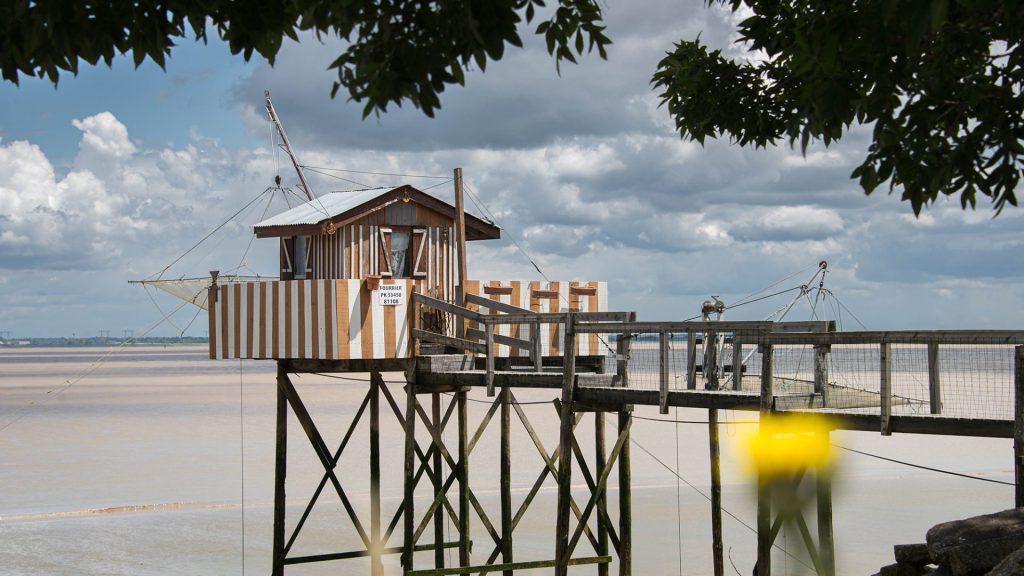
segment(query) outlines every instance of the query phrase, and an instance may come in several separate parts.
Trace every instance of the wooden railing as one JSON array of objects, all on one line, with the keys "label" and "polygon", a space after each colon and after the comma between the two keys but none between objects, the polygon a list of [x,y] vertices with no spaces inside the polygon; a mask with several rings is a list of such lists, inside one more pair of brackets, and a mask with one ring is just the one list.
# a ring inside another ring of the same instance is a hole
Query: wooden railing
[{"label": "wooden railing", "polygon": [[[412,295],[412,328],[410,333],[414,342],[414,355],[419,356],[420,342],[429,342],[484,356],[487,391],[488,396],[494,396],[494,380],[496,349],[498,344],[527,352],[533,371],[540,372],[544,369],[540,335],[543,327],[553,325],[564,326],[572,317],[578,321],[601,322],[621,322],[635,318],[635,314],[623,312],[576,312],[540,313],[470,294],[466,298],[467,302],[490,310],[493,314],[485,314],[415,292]],[[429,307],[452,315],[461,320],[466,320],[479,324],[484,329],[468,328],[454,336],[441,334],[423,329],[420,325],[421,307]],[[529,340],[497,333],[496,327],[503,325],[525,325],[530,327],[531,333]],[[575,344],[565,340],[563,354],[567,356],[571,347],[575,359]],[[624,380],[626,366],[622,365]]]}]

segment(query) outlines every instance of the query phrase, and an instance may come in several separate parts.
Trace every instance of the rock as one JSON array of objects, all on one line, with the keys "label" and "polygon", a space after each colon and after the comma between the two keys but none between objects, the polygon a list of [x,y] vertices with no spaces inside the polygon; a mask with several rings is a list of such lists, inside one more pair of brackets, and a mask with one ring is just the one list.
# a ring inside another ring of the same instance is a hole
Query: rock
[{"label": "rock", "polygon": [[926,543],[916,544],[894,545],[894,556],[896,561],[920,565],[931,564],[932,560]]},{"label": "rock", "polygon": [[1011,509],[1002,512],[939,524],[931,528],[926,535],[927,545],[930,557],[936,564],[947,565],[954,576],[981,576],[999,564],[1004,558],[1024,545],[1024,509]]},{"label": "rock", "polygon": [[1024,547],[1021,547],[1006,557],[987,574],[987,576],[1018,576],[1024,573]]},{"label": "rock", "polygon": [[907,563],[901,563],[897,563],[888,565],[881,568],[878,574],[880,576],[919,576],[921,570],[918,565]]}]

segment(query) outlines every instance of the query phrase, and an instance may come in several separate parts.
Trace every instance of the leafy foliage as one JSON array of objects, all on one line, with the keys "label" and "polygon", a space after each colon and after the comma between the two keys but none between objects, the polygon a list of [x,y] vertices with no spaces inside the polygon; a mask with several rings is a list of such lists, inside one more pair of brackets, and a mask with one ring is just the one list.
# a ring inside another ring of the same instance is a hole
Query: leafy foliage
[{"label": "leafy foliage", "polygon": [[[708,0],[751,15],[738,25],[745,58],[730,58],[696,40],[683,40],[661,61],[652,81],[682,137],[703,143],[707,137],[727,137],[743,145],[762,147],[784,140],[805,150],[811,140],[831,144],[856,124],[873,125],[873,138],[866,158],[853,174],[868,195],[885,183],[891,193],[899,189],[917,214],[941,195],[958,195],[963,207],[975,207],[979,195],[989,199],[997,213],[1018,201],[1014,193],[1024,167],[1024,62],[1024,4],[1011,0]],[[548,9],[542,0],[270,0],[250,3],[231,0],[98,0],[90,3],[53,0],[11,0],[0,3],[0,76],[16,85],[22,75],[45,77],[57,84],[61,72],[77,73],[79,61],[110,64],[117,54],[131,54],[137,66],[148,58],[162,67],[178,38],[205,40],[214,33],[248,60],[256,52],[272,64],[284,38],[297,39],[300,31],[345,39],[345,49],[331,65],[338,75],[331,96],[344,87],[351,99],[364,103],[364,117],[407,101],[433,117],[446,85],[465,83],[465,71],[474,65],[481,70],[504,56],[506,46],[521,47],[520,29],[535,24],[557,66],[596,49],[602,59],[611,41],[605,35],[599,0],[558,0]]]},{"label": "leafy foliage", "polygon": [[[331,97],[343,86],[353,100],[365,102],[364,115],[386,111],[388,105],[407,100],[431,117],[440,105],[439,95],[448,84],[465,84],[464,69],[474,64],[483,71],[488,61],[501,60],[506,44],[521,48],[520,27],[537,19],[537,10],[545,7],[544,0],[268,0],[244,3],[233,0],[100,0],[92,2],[68,2],[60,0],[11,0],[0,3],[0,73],[4,79],[17,84],[21,75],[46,77],[56,84],[62,71],[77,74],[79,62],[111,64],[116,54],[131,54],[137,67],[147,58],[163,67],[177,39],[192,37],[204,41],[212,32],[227,42],[232,54],[242,54],[247,61],[255,51],[272,64],[285,36],[297,41],[299,32],[308,31],[319,37],[334,35],[347,40],[344,52],[330,65],[338,74]],[[596,48],[603,59],[610,41],[603,33],[602,14],[596,0],[559,0],[551,16],[536,25],[557,65],[563,60],[576,62],[576,56]]]},{"label": "leafy foliage", "polygon": [[959,195],[962,207],[975,207],[979,194],[990,199],[996,212],[1017,203],[1015,192],[1024,164],[1024,52],[1020,46],[1024,27],[1024,4],[1008,0],[862,0],[839,3],[809,0],[729,0],[730,9],[753,13],[739,24],[740,41],[752,59],[726,59],[720,51],[709,51],[699,40],[680,42],[660,63],[652,81],[682,136],[702,142],[708,137],[726,136],[743,145],[764,146],[784,138],[806,150],[809,141],[820,140],[827,145],[842,136],[853,124],[873,124],[873,140],[865,160],[852,174],[868,194],[884,183],[911,203],[915,214],[942,195]]}]

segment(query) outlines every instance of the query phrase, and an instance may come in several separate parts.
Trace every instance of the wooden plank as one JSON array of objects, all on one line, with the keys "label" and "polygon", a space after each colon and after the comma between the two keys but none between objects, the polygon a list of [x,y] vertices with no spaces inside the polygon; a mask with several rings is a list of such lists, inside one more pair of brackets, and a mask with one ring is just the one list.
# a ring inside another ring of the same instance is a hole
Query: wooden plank
[{"label": "wooden plank", "polygon": [[622,410],[618,414],[618,430],[626,430],[626,440],[621,447],[618,464],[619,484],[619,545],[618,549],[619,569],[619,576],[632,576],[632,508],[630,447],[631,413]]},{"label": "wooden plank", "polygon": [[659,337],[659,410],[661,414],[668,414],[668,406],[667,402],[669,389],[668,387],[669,383],[669,336],[668,332],[660,332]]},{"label": "wooden plank", "polygon": [[463,307],[430,297],[424,294],[413,294],[412,299],[423,305],[438,309],[472,321],[483,322],[485,315],[473,311]]},{"label": "wooden plank", "polygon": [[687,388],[691,390],[696,390],[696,332],[692,329],[687,332]]},{"label": "wooden plank", "polygon": [[371,576],[383,576],[384,572],[380,551],[382,547],[381,536],[381,507],[380,482],[381,478],[380,457],[380,387],[383,383],[380,372],[373,371],[370,378],[370,423],[369,446],[370,488],[370,546],[368,547],[371,552],[370,569]]},{"label": "wooden plank", "polygon": [[[599,489],[597,496],[598,500],[597,541],[596,553],[603,556],[608,554],[607,487]],[[603,475],[606,464],[605,427],[605,415],[600,412],[594,412],[595,434],[595,474],[599,477]],[[608,564],[600,564],[598,568],[598,576],[608,576]]]},{"label": "wooden plank", "polygon": [[1014,373],[1014,412],[1015,416],[1013,432],[1014,444],[1015,497],[1015,507],[1024,507],[1024,346],[1017,346],[1015,350]]},{"label": "wooden plank", "polygon": [[578,333],[612,333],[624,331],[636,333],[646,333],[655,334],[663,331],[674,333],[685,333],[690,331],[701,332],[716,330],[720,332],[766,333],[774,327],[785,323],[776,323],[764,321],[700,322],[689,322],[673,321],[669,322],[649,321],[633,321],[616,323],[609,322],[597,323],[581,323],[577,328]]},{"label": "wooden plank", "polygon": [[[759,395],[755,393],[726,391],[710,391],[670,390],[667,396],[667,405],[679,407],[754,410],[759,408]],[[660,391],[651,389],[632,389],[589,386],[580,384],[576,387],[575,396],[578,402],[600,406],[621,406],[630,404],[660,406]]]},{"label": "wooden plank", "polygon": [[560,414],[560,425],[557,505],[556,514],[556,536],[555,576],[567,576],[571,552],[569,546],[569,527],[570,515],[572,455],[571,448],[573,437],[573,418],[572,406],[574,398],[575,376],[575,313],[570,312],[565,315],[565,324],[563,381]]},{"label": "wooden plank", "polygon": [[762,342],[777,344],[878,344],[885,342],[900,344],[925,344],[929,343],[967,345],[967,344],[1012,345],[1024,344],[1024,330],[935,330],[933,331],[861,331],[835,332],[816,334],[800,334],[772,333],[759,336]]},{"label": "wooden plank", "polygon": [[718,412],[714,409],[709,409],[709,444],[711,492],[712,530],[712,547],[714,576],[724,576],[724,548],[722,532],[722,497],[720,467],[720,450],[718,428]]},{"label": "wooden plank", "polygon": [[[508,313],[529,314],[533,314],[532,311],[509,304],[481,297],[474,294],[466,294],[466,300],[468,304],[473,304],[493,310]],[[494,289],[485,285],[484,290],[486,294],[488,289]],[[510,294],[513,287],[508,287]]]},{"label": "wooden plank", "polygon": [[[512,526],[513,516],[511,501],[511,467],[511,387],[505,386],[501,390],[500,435],[500,496],[501,518],[501,554],[503,563],[510,565],[513,561],[513,530]],[[509,569],[502,572],[504,576],[513,576],[513,571]]]},{"label": "wooden plank", "polygon": [[891,343],[887,342],[883,342],[880,346],[880,431],[882,435],[888,436],[892,434],[890,423],[892,412],[892,399],[893,393],[892,372],[892,368],[891,364],[892,360]]},{"label": "wooden plank", "polygon": [[459,453],[458,470],[458,483],[459,517],[458,524],[459,538],[459,566],[464,567],[469,565],[471,561],[471,552],[469,486],[469,453],[468,430],[467,393],[464,389],[456,393],[457,406],[458,446]]},{"label": "wooden plank", "polygon": [[773,346],[770,344],[766,344],[761,347],[762,357],[761,391],[760,394],[760,410],[763,415],[771,413],[774,407]]},{"label": "wooden plank", "polygon": [[272,576],[283,576],[284,572],[285,550],[285,532],[286,494],[285,490],[287,466],[287,429],[288,411],[287,400],[284,390],[284,380],[288,378],[284,366],[278,361],[277,374],[277,397],[276,420],[275,481],[273,535]]},{"label": "wooden plank", "polygon": [[406,370],[407,366],[413,360],[406,358],[390,358],[388,359],[360,359],[338,360],[316,359],[299,359],[283,360],[288,367],[288,371],[292,373],[327,373],[350,372],[370,372],[376,369],[382,372],[402,372]]},{"label": "wooden plank", "polygon": [[587,296],[597,296],[597,287],[574,286],[570,286],[569,291],[570,295]]},{"label": "wooden plank", "polygon": [[442,344],[455,348],[485,354],[487,353],[487,348],[485,344],[448,336],[446,336],[431,332],[413,328],[410,335],[415,339]]},{"label": "wooden plank", "polygon": [[743,371],[743,344],[739,339],[734,337],[732,344],[733,355],[732,370],[731,379],[732,377],[732,389],[738,391],[742,391]]},{"label": "wooden plank", "polygon": [[942,410],[940,373],[939,356],[939,344],[936,342],[929,342],[927,346],[929,387],[930,412],[933,414],[940,414]]},{"label": "wooden plank", "polygon": [[[433,490],[434,498],[443,497],[444,493],[442,474],[442,463],[441,446],[435,446],[433,453],[432,470]],[[443,434],[444,426],[441,417],[440,394],[434,391],[431,395],[431,415],[434,428]],[[444,511],[443,507],[436,507],[434,513],[434,543],[445,542],[445,532]],[[443,548],[438,546],[434,548],[434,562],[435,568],[443,568],[445,564],[445,556]]]},{"label": "wooden plank", "polygon": [[[892,433],[948,435],[971,437],[1014,438],[1014,422],[1009,420],[979,419],[924,415],[914,416],[892,415],[889,422]],[[827,412],[835,429],[878,432],[881,425],[880,415],[870,414],[848,414]]]},{"label": "wooden plank", "polygon": [[512,291],[512,286],[484,286],[482,291],[486,294],[495,295],[511,295]]},{"label": "wooden plank", "polygon": [[486,377],[487,397],[494,397],[494,359],[495,355],[494,336],[494,328],[489,324],[485,326],[485,347]]},{"label": "wooden plank", "polygon": [[814,345],[814,391],[821,396],[822,403],[822,407],[830,407],[829,396],[829,392],[831,388],[828,381],[829,375],[829,362],[830,346],[826,345]]},{"label": "wooden plank", "polygon": [[416,420],[415,407],[417,402],[416,393],[416,379],[409,379],[406,388],[406,402],[404,424],[405,441],[404,452],[404,461],[403,504],[404,508],[403,519],[403,543],[401,564],[405,571],[412,570],[414,565],[415,495],[416,478],[415,473],[415,463],[417,443],[415,437]]}]

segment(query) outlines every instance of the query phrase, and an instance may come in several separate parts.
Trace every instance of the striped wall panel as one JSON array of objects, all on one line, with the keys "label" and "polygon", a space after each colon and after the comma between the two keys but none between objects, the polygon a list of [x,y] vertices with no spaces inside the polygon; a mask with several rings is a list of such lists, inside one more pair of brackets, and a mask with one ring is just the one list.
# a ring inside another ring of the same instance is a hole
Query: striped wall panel
[{"label": "striped wall panel", "polygon": [[[607,282],[553,282],[527,281],[488,281],[468,280],[465,292],[535,312],[554,312],[577,311],[592,312],[607,311]],[[557,356],[563,354],[563,325],[546,324],[541,327],[541,350],[543,356]],[[605,355],[609,349],[598,334],[582,334],[577,336],[576,355]],[[533,327],[525,325],[504,325],[499,327],[497,333],[526,340],[531,339]],[[497,344],[497,356],[528,356],[528,352]],[[482,330],[475,322],[468,322],[467,326]],[[471,309],[480,311],[478,306],[470,305]],[[484,310],[491,313],[497,312]]]},{"label": "striped wall panel", "polygon": [[216,301],[211,304],[209,313],[210,357],[217,359],[376,359],[409,357],[409,301],[414,280],[385,280],[381,284],[405,283],[406,298],[396,306],[381,306],[379,291],[366,290],[364,280],[294,280],[224,285],[217,287]]},{"label": "striped wall panel", "polygon": [[[395,306],[382,306],[379,290],[369,291],[362,279],[275,281],[223,285],[212,289],[209,317],[210,357],[216,359],[369,359],[406,358],[410,355],[409,326],[410,298],[414,284],[429,294],[430,282],[407,279],[382,279],[381,284],[388,285],[400,283],[405,284],[405,299]],[[466,283],[466,292],[536,312],[607,311],[607,284],[603,282],[470,281]],[[555,356],[563,354],[563,326],[543,325],[540,337],[543,356]],[[577,337],[577,355],[605,355],[609,350],[598,335],[588,334]],[[526,325],[502,325],[498,333],[526,340],[531,339],[533,327]],[[453,259],[435,253],[433,262],[441,277],[451,278]],[[525,351],[498,344],[497,356],[528,356]],[[483,329],[475,323],[467,323],[471,328]]]}]

